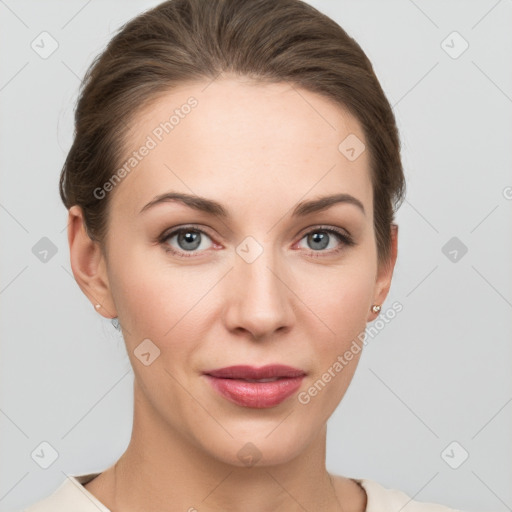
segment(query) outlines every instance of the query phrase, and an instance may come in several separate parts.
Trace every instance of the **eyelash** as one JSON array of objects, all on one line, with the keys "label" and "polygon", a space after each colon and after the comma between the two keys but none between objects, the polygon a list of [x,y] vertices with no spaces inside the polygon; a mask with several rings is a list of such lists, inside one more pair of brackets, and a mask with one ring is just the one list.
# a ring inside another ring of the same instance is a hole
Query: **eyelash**
[{"label": "eyelash", "polygon": [[[333,227],[322,226],[318,226],[313,229],[303,234],[299,241],[310,234],[318,232],[325,232],[335,235],[342,244],[336,249],[315,251],[310,251],[309,256],[317,258],[322,257],[322,253],[330,255],[337,254],[346,248],[356,245],[352,237],[344,232]],[[163,247],[165,251],[181,258],[197,257],[197,253],[193,251],[187,252],[176,250],[166,242],[171,238],[184,232],[192,231],[207,235],[209,238],[213,238],[206,232],[193,225],[188,225],[174,230],[170,232],[165,232],[159,237],[158,241]]]}]

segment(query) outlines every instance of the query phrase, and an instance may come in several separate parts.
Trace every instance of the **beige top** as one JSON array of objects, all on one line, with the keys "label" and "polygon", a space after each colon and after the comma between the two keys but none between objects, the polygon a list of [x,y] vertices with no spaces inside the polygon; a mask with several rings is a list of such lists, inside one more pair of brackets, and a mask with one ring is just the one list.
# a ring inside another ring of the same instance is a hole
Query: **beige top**
[{"label": "beige top", "polygon": [[[112,512],[104,505],[82,485],[87,483],[102,472],[97,472],[80,475],[70,475],[52,494],[23,510],[23,512]],[[386,488],[373,480],[363,479],[353,479],[363,487],[367,494],[367,505],[366,512],[461,512],[460,510],[452,509],[438,504],[414,501],[402,491]]]}]

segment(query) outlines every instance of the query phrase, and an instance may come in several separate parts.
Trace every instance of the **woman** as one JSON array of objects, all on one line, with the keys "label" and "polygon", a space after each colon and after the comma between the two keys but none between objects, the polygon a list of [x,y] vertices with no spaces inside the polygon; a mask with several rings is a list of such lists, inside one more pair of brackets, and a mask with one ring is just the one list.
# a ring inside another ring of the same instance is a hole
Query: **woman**
[{"label": "woman", "polygon": [[397,255],[398,228],[392,220],[405,192],[398,134],[393,113],[363,50],[332,20],[300,0],[170,0],[135,18],[123,27],[88,71],[76,109],[75,138],[61,174],[60,193],[69,213],[68,236],[73,273],[78,284],[100,315],[118,320],[134,372],[134,418],[131,442],[119,461],[103,471],[69,478],[49,497],[29,507],[27,511],[237,511],[450,511],[446,506],[416,502],[400,491],[387,489],[374,481],[328,474],[325,467],[326,422],[341,401],[353,377],[361,353],[366,323],[376,320],[388,294]]}]

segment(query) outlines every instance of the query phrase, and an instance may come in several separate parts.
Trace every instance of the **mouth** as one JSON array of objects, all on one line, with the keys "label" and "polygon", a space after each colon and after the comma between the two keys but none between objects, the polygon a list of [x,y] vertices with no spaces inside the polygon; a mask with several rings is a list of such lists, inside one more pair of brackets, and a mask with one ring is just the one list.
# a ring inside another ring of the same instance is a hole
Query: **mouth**
[{"label": "mouth", "polygon": [[285,400],[298,390],[306,373],[302,370],[284,365],[268,365],[260,368],[244,365],[238,365],[204,372],[204,375],[214,390],[227,400],[240,406],[255,408],[267,408],[276,406]]}]

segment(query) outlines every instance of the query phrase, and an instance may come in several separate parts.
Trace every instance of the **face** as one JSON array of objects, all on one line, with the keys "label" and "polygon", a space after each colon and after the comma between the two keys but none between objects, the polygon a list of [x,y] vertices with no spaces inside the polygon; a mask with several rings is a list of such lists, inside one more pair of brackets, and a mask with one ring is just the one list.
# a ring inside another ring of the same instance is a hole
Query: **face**
[{"label": "face", "polygon": [[[141,405],[169,429],[185,438],[205,453],[231,464],[242,465],[238,452],[247,443],[253,443],[268,464],[282,463],[294,457],[315,438],[346,392],[362,352],[353,350],[353,357],[339,368],[336,364],[375,316],[371,311],[372,304],[381,304],[387,293],[392,270],[379,270],[373,223],[373,208],[368,151],[364,151],[355,159],[349,159],[337,147],[351,133],[365,143],[363,131],[357,120],[327,98],[287,84],[258,85],[239,78],[224,77],[209,83],[194,83],[167,93],[138,116],[127,145],[127,158],[138,150],[137,164],[109,191],[110,209],[103,289],[95,288],[93,279],[86,293],[100,295],[106,311],[119,318],[134,374]],[[234,402],[218,392],[204,372],[234,365],[262,366],[283,363],[306,373],[292,394],[275,405],[250,406]],[[323,209],[303,207],[309,202],[339,194],[343,200]],[[189,204],[175,199],[152,201],[169,193],[185,194],[196,200]],[[175,109],[180,109],[170,130],[165,123]]]}]

